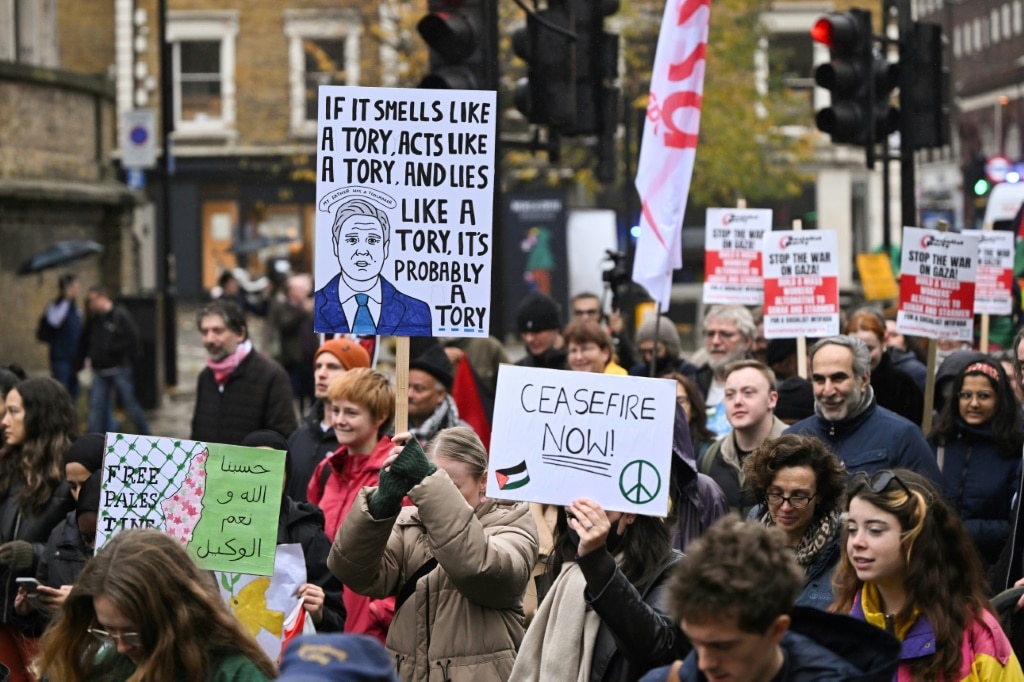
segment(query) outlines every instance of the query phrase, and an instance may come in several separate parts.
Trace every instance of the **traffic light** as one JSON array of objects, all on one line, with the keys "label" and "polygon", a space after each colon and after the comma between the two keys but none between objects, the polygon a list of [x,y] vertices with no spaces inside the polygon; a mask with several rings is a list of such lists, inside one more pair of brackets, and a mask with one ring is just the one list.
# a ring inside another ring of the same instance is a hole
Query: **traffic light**
[{"label": "traffic light", "polygon": [[827,46],[830,51],[830,62],[818,66],[815,72],[815,83],[831,92],[831,106],[817,112],[815,117],[817,128],[831,135],[833,143],[845,143],[868,147],[874,145],[874,99],[873,94],[876,71],[870,11],[854,9],[849,11],[831,13],[818,20],[810,32],[814,40]]},{"label": "traffic light", "polygon": [[575,82],[576,76],[576,51],[572,36],[574,27],[568,6],[551,5],[548,9],[527,14],[527,25],[519,28],[512,35],[513,51],[527,63],[527,76],[516,83],[515,105],[530,123],[561,128],[575,124],[577,111]]},{"label": "traffic light", "polygon": [[440,89],[495,89],[497,80],[494,37],[491,30],[493,21],[488,12],[488,0],[428,0],[428,12],[417,24],[417,30],[430,49],[430,71],[419,84],[419,88]]},{"label": "traffic light", "polygon": [[987,176],[986,169],[986,161],[983,156],[975,155],[964,169],[964,188],[965,192],[970,199],[974,200],[976,205],[986,197],[990,190],[992,185]]},{"label": "traffic light", "polygon": [[912,28],[910,52],[912,57],[913,79],[909,109],[912,122],[913,140],[909,141],[913,149],[920,149],[945,146],[950,143],[950,122],[949,107],[950,77],[948,68],[944,66],[943,51],[942,25],[914,22]]},{"label": "traffic light", "polygon": [[576,58],[575,82],[577,111],[575,124],[561,130],[562,134],[570,136],[599,134],[617,125],[618,98],[619,92],[614,85],[618,75],[618,61],[619,35],[604,31],[604,19],[619,10],[619,0],[570,0],[570,9],[576,36],[575,44]]}]

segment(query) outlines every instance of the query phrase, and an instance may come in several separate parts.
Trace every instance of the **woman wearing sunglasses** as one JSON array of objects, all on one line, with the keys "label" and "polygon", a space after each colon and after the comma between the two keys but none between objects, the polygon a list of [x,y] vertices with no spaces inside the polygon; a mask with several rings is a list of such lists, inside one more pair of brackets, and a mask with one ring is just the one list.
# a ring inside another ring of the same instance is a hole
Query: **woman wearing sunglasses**
[{"label": "woman wearing sunglasses", "polygon": [[767,526],[777,526],[785,533],[788,546],[795,551],[797,561],[805,573],[805,584],[795,604],[827,610],[832,601],[832,577],[839,558],[839,534],[841,526],[841,504],[845,483],[844,465],[815,437],[788,434],[766,442],[749,456],[745,463],[745,484],[753,499],[762,501],[750,512],[750,517]]},{"label": "woman wearing sunglasses", "polygon": [[119,533],[87,564],[59,614],[41,639],[40,655],[34,666],[39,679],[83,682],[87,680],[169,682],[192,680],[199,682],[254,682],[277,678],[275,666],[229,610],[212,578],[195,565],[179,542],[157,530],[130,530]]},{"label": "woman wearing sunglasses", "polygon": [[968,365],[955,376],[951,400],[946,401],[929,440],[941,471],[949,502],[958,513],[980,553],[985,568],[995,563],[1008,537],[1011,502],[1017,490],[1022,443],[1024,439],[1024,422],[1007,375],[998,362],[982,359]]},{"label": "woman wearing sunglasses", "polygon": [[842,536],[842,560],[837,571],[834,612],[847,613],[891,632],[902,642],[901,664],[896,680],[960,680],[983,681],[1024,679],[1019,663],[985,595],[985,583],[979,558],[961,521],[926,479],[910,470],[881,470],[872,476],[857,474],[849,484]]}]

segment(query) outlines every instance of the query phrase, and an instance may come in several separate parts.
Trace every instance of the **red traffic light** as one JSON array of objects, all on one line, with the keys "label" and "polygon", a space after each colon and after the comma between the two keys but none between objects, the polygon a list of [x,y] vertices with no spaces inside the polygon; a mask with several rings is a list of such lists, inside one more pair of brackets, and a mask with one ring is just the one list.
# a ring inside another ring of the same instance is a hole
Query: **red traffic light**
[{"label": "red traffic light", "polygon": [[826,46],[832,50],[847,54],[855,51],[866,41],[871,41],[871,30],[870,23],[865,24],[850,12],[836,12],[827,15],[816,22],[811,30],[811,36],[813,40]]}]

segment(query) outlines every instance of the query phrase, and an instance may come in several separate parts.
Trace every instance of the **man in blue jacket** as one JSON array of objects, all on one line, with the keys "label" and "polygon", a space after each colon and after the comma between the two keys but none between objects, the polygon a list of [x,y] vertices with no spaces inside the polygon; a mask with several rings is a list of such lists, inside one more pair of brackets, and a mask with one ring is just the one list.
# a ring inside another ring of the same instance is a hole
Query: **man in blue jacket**
[{"label": "man in blue jacket", "polygon": [[859,338],[848,336],[835,336],[820,340],[811,349],[812,381],[815,400],[815,415],[794,424],[786,432],[818,437],[846,464],[848,477],[860,472],[873,473],[881,469],[904,468],[913,470],[929,478],[941,488],[941,476],[934,457],[919,427],[897,414],[878,405],[870,384],[870,356],[866,345]]}]

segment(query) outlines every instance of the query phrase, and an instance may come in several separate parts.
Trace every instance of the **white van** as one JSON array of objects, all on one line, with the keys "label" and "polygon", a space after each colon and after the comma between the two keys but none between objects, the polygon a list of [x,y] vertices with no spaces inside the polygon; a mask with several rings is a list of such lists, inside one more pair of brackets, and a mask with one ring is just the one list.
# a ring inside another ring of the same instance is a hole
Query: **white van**
[{"label": "white van", "polygon": [[1008,224],[1016,215],[1024,201],[1024,181],[1015,183],[999,183],[993,187],[987,201],[987,205],[984,218],[984,225],[992,225],[993,229],[1013,229]]}]

